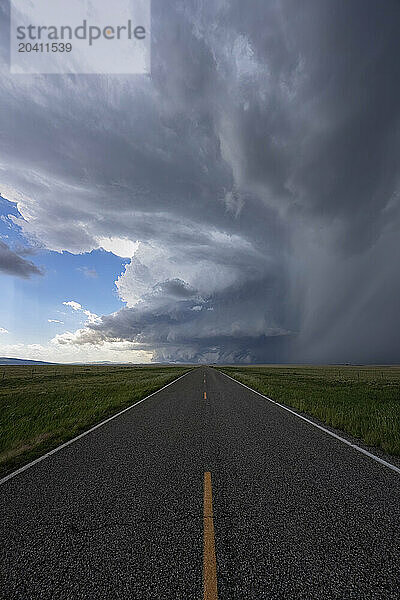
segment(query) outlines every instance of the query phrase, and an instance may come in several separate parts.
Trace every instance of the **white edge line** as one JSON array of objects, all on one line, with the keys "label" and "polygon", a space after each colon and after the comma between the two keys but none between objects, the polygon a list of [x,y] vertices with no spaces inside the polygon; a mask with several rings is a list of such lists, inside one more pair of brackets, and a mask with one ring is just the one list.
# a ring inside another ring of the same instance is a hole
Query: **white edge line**
[{"label": "white edge line", "polygon": [[116,418],[135,407],[146,400],[173,384],[190,373],[193,369],[184,374],[142,399],[96,425],[48,452],[29,463],[25,465],[1,479],[0,480],[0,485],[1,485],[38,463],[44,460],[64,448],[68,446]]},{"label": "white edge line", "polygon": [[323,427],[283,405],[277,402],[254,389],[228,375],[222,371],[218,371],[236,383],[246,388],[262,397],[272,403],[292,414],[334,438],[342,442],[357,451],[367,456],[399,474],[400,474],[400,468],[382,459],[359,446],[354,444],[342,437]]}]

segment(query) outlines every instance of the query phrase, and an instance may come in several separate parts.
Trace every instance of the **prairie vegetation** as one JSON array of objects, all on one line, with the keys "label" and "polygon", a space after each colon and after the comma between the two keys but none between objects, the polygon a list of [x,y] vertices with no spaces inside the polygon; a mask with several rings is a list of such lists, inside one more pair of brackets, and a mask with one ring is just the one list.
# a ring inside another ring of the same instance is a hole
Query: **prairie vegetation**
[{"label": "prairie vegetation", "polygon": [[400,455],[400,366],[320,366],[241,366],[239,367],[222,367],[222,371],[278,402],[308,414],[333,427],[348,433],[358,438],[368,445],[378,447],[388,454]]},{"label": "prairie vegetation", "polygon": [[89,366],[48,365],[44,366],[0,366],[0,475],[6,474],[89,428],[109,416],[127,407],[188,371],[188,367],[162,366]]}]

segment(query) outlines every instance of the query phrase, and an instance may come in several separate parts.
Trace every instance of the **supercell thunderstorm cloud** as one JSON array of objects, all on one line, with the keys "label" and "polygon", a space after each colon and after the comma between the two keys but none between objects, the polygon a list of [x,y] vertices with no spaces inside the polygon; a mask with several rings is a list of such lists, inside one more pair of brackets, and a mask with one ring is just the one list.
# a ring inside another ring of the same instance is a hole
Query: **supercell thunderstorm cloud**
[{"label": "supercell thunderstorm cloud", "polygon": [[[50,250],[83,253],[101,247],[103,239],[116,238],[132,242],[131,258],[115,285],[125,306],[114,314],[97,315],[80,330],[56,336],[58,345],[79,345],[129,342],[152,353],[154,361],[233,362],[399,362],[399,274],[400,4],[395,0],[301,0],[216,0],[212,2],[152,0],[152,68],[150,76],[42,75],[15,77],[7,73],[8,39],[2,36],[2,85],[0,91],[0,188],[5,197],[17,203],[21,217],[14,219],[27,239]],[[27,277],[35,267],[24,259],[6,254]]]}]

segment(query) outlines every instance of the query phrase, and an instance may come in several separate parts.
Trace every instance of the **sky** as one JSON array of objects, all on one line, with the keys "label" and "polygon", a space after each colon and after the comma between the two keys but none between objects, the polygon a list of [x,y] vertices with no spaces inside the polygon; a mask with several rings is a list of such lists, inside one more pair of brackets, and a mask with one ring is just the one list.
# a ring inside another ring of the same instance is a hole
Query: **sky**
[{"label": "sky", "polygon": [[253,0],[247,4],[241,0],[152,0],[152,64],[151,75],[10,75],[6,3],[1,4],[0,73],[0,356],[59,361],[190,362],[400,363],[399,325],[400,185],[400,3],[396,0]]}]

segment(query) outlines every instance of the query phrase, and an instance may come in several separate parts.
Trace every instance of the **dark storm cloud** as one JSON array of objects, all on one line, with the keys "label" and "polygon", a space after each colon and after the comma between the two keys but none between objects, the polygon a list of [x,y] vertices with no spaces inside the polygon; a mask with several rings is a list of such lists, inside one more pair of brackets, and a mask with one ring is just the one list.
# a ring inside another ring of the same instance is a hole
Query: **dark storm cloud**
[{"label": "dark storm cloud", "polygon": [[62,339],[61,343],[102,343],[110,339],[134,341],[153,351],[159,360],[279,360],[348,361],[400,360],[400,349],[393,333],[398,327],[398,271],[393,257],[398,253],[399,208],[400,4],[394,1],[344,0],[265,1],[167,2],[152,0],[152,77],[10,77],[5,70],[0,95],[0,155],[0,181],[11,191],[25,220],[18,222],[26,233],[52,249],[82,252],[99,246],[104,236],[138,240],[143,243],[116,284],[128,307]]},{"label": "dark storm cloud", "polygon": [[196,295],[196,290],[189,285],[185,282],[179,279],[175,278],[175,279],[162,282],[158,283],[154,289],[154,293],[163,297],[167,296],[171,296],[175,298],[188,298],[192,297]]},{"label": "dark storm cloud", "polygon": [[43,275],[42,271],[30,261],[27,260],[22,257],[23,251],[18,253],[11,250],[5,243],[0,240],[0,272],[24,278],[28,278],[32,275]]}]

